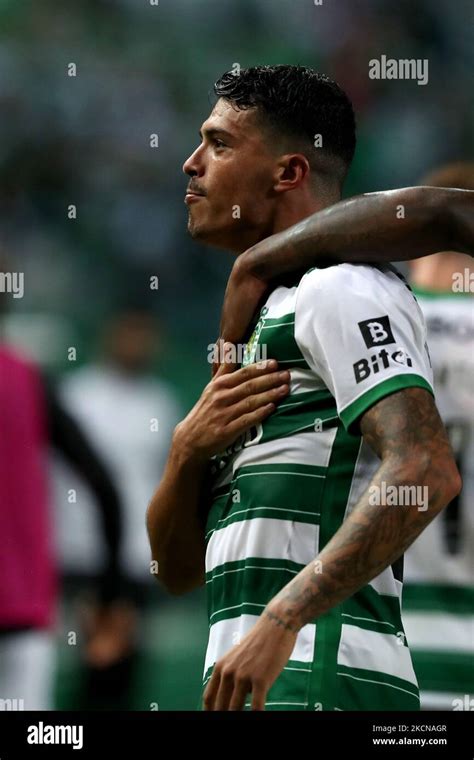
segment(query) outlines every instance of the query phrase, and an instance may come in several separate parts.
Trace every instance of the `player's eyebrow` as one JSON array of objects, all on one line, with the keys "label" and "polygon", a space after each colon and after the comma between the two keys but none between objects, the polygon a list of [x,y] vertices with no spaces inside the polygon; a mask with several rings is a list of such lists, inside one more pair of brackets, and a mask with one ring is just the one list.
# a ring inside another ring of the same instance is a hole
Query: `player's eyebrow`
[{"label": "player's eyebrow", "polygon": [[211,139],[214,137],[221,137],[229,139],[233,139],[233,135],[229,132],[221,128],[213,127],[215,128],[204,128],[199,130],[199,135],[202,140],[204,135],[207,139]]}]

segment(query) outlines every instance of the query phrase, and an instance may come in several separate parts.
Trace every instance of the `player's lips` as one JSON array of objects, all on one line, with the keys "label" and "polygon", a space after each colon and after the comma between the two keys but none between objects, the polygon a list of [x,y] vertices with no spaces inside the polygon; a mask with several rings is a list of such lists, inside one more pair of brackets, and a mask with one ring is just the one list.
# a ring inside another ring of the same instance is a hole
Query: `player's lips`
[{"label": "player's lips", "polygon": [[204,197],[204,194],[191,190],[187,190],[186,193],[184,201],[187,204],[192,203],[194,202],[200,198]]}]

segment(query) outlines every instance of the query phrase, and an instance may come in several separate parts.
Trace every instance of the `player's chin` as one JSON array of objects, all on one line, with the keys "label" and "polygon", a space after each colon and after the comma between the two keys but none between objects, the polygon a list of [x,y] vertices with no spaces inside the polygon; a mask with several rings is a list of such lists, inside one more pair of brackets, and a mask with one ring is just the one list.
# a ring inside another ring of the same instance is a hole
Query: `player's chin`
[{"label": "player's chin", "polygon": [[220,230],[203,223],[198,223],[190,216],[188,220],[188,232],[192,239],[211,245],[220,245],[222,234]]}]

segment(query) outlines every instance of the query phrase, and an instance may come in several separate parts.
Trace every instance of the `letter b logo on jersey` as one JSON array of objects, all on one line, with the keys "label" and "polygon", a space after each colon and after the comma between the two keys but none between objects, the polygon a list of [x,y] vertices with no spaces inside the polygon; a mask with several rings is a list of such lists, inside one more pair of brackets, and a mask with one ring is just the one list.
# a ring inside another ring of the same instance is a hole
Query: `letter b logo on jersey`
[{"label": "letter b logo on jersey", "polygon": [[365,343],[368,349],[392,343],[395,343],[388,315],[362,321],[358,323]]}]

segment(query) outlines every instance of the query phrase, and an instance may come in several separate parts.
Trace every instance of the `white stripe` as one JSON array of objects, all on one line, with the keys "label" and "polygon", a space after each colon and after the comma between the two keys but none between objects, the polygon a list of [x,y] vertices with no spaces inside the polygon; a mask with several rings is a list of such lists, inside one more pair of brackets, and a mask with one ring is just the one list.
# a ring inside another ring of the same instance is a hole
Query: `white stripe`
[{"label": "white stripe", "polygon": [[417,687],[417,682],[408,647],[400,644],[398,638],[393,634],[374,632],[344,623],[342,628],[337,660],[338,664],[353,668],[359,668],[369,670],[399,678],[408,681]]},{"label": "white stripe", "polygon": [[290,387],[290,395],[297,395],[297,394],[323,390],[328,390],[322,379],[315,375],[314,370],[298,367],[291,370]]},{"label": "white stripe", "polygon": [[[225,524],[235,515],[249,513],[256,510],[279,512],[277,511],[298,515],[296,514],[308,515],[308,511],[295,509],[281,508],[256,505],[243,510],[234,511],[230,514],[218,521],[215,527],[208,532],[205,537],[206,542],[215,531],[225,527]],[[315,516],[320,516],[321,512],[311,512]],[[249,514],[249,519],[252,519]]]},{"label": "white stripe", "polygon": [[[278,705],[280,706],[287,705],[291,705],[295,706],[295,705],[303,707],[307,707],[308,703],[292,702],[265,702],[265,706],[274,706]],[[249,701],[245,703],[245,707],[251,707],[252,703],[253,702]]]},{"label": "white stripe", "polygon": [[324,478],[326,475],[311,473],[280,470],[278,471],[268,470],[270,471],[244,472],[239,474],[236,479],[237,480],[244,477],[258,477],[262,475],[286,475],[306,477],[320,478]]},{"label": "white stripe", "polygon": [[268,309],[264,319],[279,319],[295,312],[296,296],[297,287],[296,286],[289,288],[281,286],[272,291],[265,305]]},{"label": "white stripe", "polygon": [[380,574],[371,581],[368,585],[372,586],[379,594],[392,596],[400,598],[403,584],[394,578],[393,571],[390,565]]},{"label": "white stripe", "polygon": [[240,603],[240,604],[218,609],[213,612],[208,620],[211,621],[213,620],[211,619],[222,613],[237,610],[235,609],[240,609],[246,606],[249,607],[255,607],[262,610],[264,609],[266,605],[262,604],[248,602],[244,602]]},{"label": "white stripe", "polygon": [[216,579],[230,573],[240,572],[249,569],[256,569],[260,570],[273,571],[277,570],[280,571],[283,569],[287,572],[296,575],[298,574],[298,571],[285,568],[268,566],[255,566],[246,564],[246,565],[240,568],[224,570],[224,571],[219,573],[213,574],[212,578],[208,579],[205,583],[211,583]]},{"label": "white stripe", "polygon": [[272,706],[281,705],[279,706],[287,705],[291,705],[295,706],[295,705],[299,706],[306,707],[308,703],[294,702],[266,702],[265,705],[268,706]]},{"label": "white stripe", "polygon": [[386,686],[402,691],[414,697],[417,697],[417,695],[410,691],[386,682],[378,681],[361,677],[357,677],[346,673],[338,672],[337,675],[350,678],[354,680]]},{"label": "white stripe", "polygon": [[310,673],[312,672],[311,668],[296,668],[287,666],[283,668],[285,669],[284,670],[299,672],[305,672]]},{"label": "white stripe", "polygon": [[[275,329],[280,327],[284,327],[288,325],[292,325],[295,324],[295,320],[290,321],[286,322],[281,322],[277,324],[273,325],[264,325],[261,330],[268,329]],[[266,315],[266,318],[268,318],[268,315]],[[273,317],[269,317],[272,318],[273,320]]]},{"label": "white stripe", "polygon": [[294,436],[289,436],[247,447],[238,454],[233,462],[233,472],[236,473],[237,469],[246,465],[285,464],[298,464],[314,466],[328,467],[335,437],[337,433],[336,427],[320,432],[311,431]]},{"label": "white stripe", "polygon": [[216,567],[225,563],[249,558],[270,559],[283,559],[292,561],[298,564],[306,565],[313,561],[318,553],[319,531],[319,526],[295,521],[261,518],[254,518],[233,523],[213,533],[208,544],[206,554],[206,572],[210,572]]},{"label": "white stripe", "polygon": [[448,692],[441,692],[421,691],[420,696],[421,710],[454,710],[455,706],[462,710],[468,709],[471,710],[474,706],[474,702],[472,702],[472,706],[470,706],[471,695],[465,695],[460,693]]},{"label": "white stripe", "polygon": [[389,622],[381,621],[377,620],[376,622],[373,618],[367,618],[358,616],[354,616],[347,613],[342,613],[342,617],[347,617],[356,620],[360,620],[369,622],[373,623],[374,622],[380,625],[386,625],[395,628],[395,626]]},{"label": "white stripe", "polygon": [[[204,667],[204,675],[210,667],[232,648],[236,643],[242,639],[258,620],[259,616],[246,614],[239,617],[219,621],[210,626],[209,638]],[[297,635],[295,644],[289,659],[307,663],[312,662],[316,631],[316,625],[308,624],[302,627]]]},{"label": "white stripe", "polygon": [[430,650],[438,650],[450,652],[463,652],[469,654],[474,654],[474,617],[466,615],[459,615],[436,612],[416,612],[408,611],[403,613],[403,622],[409,644],[411,649]]}]

